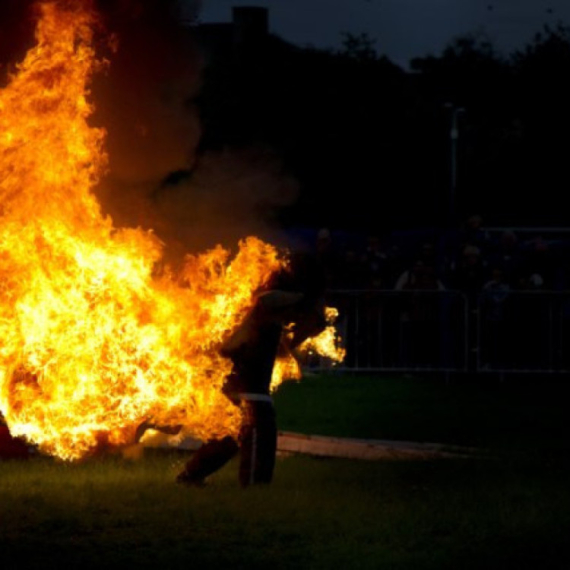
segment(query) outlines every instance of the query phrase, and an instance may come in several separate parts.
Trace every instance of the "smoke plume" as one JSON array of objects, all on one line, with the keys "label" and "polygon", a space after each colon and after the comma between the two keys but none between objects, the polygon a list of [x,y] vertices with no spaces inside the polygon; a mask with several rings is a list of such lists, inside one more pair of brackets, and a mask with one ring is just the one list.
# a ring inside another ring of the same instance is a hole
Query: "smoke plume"
[{"label": "smoke plume", "polygon": [[[154,230],[165,243],[171,257],[212,247],[218,243],[230,247],[243,237],[253,234],[278,244],[282,239],[276,229],[275,218],[279,209],[293,202],[297,195],[296,182],[284,173],[278,156],[263,146],[203,153],[198,151],[202,131],[198,109],[194,102],[200,92],[205,59],[188,18],[199,15],[199,2],[195,2],[191,11],[175,0],[92,0],[100,18],[100,27],[97,31],[97,54],[108,63],[93,77],[90,98],[96,109],[90,122],[107,130],[106,147],[109,158],[108,170],[96,190],[104,211],[112,217],[116,226],[139,227]],[[7,76],[33,43],[36,3],[32,0],[4,0],[0,5],[0,78],[5,83]],[[54,0],[60,2],[73,2],[86,0]]]},{"label": "smoke plume", "polygon": [[192,27],[187,25],[188,11],[184,25],[176,2],[150,1],[142,2],[125,1],[121,3],[99,2],[107,31],[117,38],[117,49],[108,55],[110,63],[106,72],[95,79],[93,94],[97,110],[94,120],[108,131],[109,172],[98,189],[102,203],[117,225],[138,226],[154,230],[167,245],[167,252],[172,259],[185,252],[196,252],[219,244],[232,248],[240,239],[252,234],[273,242],[282,240],[276,232],[275,215],[279,208],[292,202],[297,195],[296,182],[284,174],[278,155],[263,146],[203,153],[198,151],[202,133],[198,109],[193,102],[200,92],[205,60]]}]

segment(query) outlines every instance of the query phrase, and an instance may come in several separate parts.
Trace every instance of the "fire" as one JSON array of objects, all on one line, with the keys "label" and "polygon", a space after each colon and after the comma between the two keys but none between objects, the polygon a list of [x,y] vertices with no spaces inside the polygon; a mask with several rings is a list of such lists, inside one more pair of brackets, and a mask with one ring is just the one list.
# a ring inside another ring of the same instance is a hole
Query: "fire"
[{"label": "fire", "polygon": [[218,354],[221,344],[239,324],[253,303],[253,293],[287,262],[276,248],[254,237],[243,239],[235,256],[220,246],[199,255],[188,255],[179,275],[161,267],[163,245],[151,231],[115,228],[111,219],[103,215],[93,189],[105,172],[107,159],[104,148],[105,131],[87,124],[93,109],[88,100],[90,78],[101,66],[91,45],[96,15],[88,1],[80,0],[63,2],[43,1],[36,31],[36,42],[0,94],[0,410],[14,436],[23,436],[38,445],[42,451],[70,460],[80,458],[104,443],[119,445],[131,442],[137,427],[144,421],[166,426],[183,425],[186,432],[200,439],[238,433],[242,413],[220,391],[232,363]]},{"label": "fire", "polygon": [[343,361],[346,355],[346,350],[339,344],[341,339],[337,336],[337,331],[334,324],[338,316],[338,310],[333,307],[326,307],[325,312],[328,325],[318,336],[307,339],[299,348],[301,353],[316,353],[328,359],[334,363],[339,363]]},{"label": "fire", "polygon": [[[346,351],[341,345],[341,339],[334,324],[338,316],[338,310],[333,307],[325,307],[325,314],[327,326],[318,336],[306,339],[295,351],[301,356],[317,354],[326,359],[334,365],[343,361],[346,355]],[[296,357],[289,353],[279,356],[275,363],[270,388],[273,393],[277,389],[284,380],[300,380],[302,377],[302,371],[299,361]],[[292,322],[287,328],[285,335],[291,334],[291,329],[295,326]]]}]

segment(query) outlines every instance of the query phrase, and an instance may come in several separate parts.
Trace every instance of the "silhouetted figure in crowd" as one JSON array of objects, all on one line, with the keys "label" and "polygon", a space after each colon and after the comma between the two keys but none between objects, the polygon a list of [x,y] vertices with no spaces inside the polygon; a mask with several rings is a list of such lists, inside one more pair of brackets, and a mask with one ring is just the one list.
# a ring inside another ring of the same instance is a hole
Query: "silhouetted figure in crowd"
[{"label": "silhouetted figure in crowd", "polygon": [[408,292],[400,301],[400,332],[401,366],[434,366],[439,361],[440,345],[439,314],[440,300],[435,293],[445,289],[433,266],[425,265],[423,261],[419,260],[414,263],[412,268],[402,273],[396,283],[394,290]]},{"label": "silhouetted figure in crowd", "polygon": [[315,260],[321,268],[328,287],[335,287],[337,278],[342,270],[342,261],[341,256],[332,234],[328,228],[321,228],[317,233],[315,244]]},{"label": "silhouetted figure in crowd", "polygon": [[451,288],[459,291],[465,295],[468,314],[467,340],[468,354],[467,365],[471,370],[475,367],[477,358],[478,342],[477,333],[478,311],[479,296],[481,292],[482,288],[488,277],[487,264],[478,247],[472,245],[468,245],[463,248],[460,258],[452,268],[451,273]]},{"label": "silhouetted figure in crowd", "polygon": [[522,279],[521,286],[535,290],[539,276],[542,281],[540,288],[544,290],[553,290],[555,287],[557,267],[556,266],[556,260],[547,241],[545,241],[540,235],[530,243],[530,247],[523,256],[521,264],[520,273]]},{"label": "silhouetted figure in crowd", "polygon": [[519,244],[518,238],[515,232],[511,230],[506,230],[501,233],[498,243],[493,250],[488,256],[488,264],[494,267],[499,268],[503,271],[505,279],[512,288],[516,288],[521,273],[523,259]]},{"label": "silhouetted figure in crowd", "polygon": [[420,248],[417,256],[417,260],[421,261],[425,266],[433,267],[438,275],[440,274],[440,270],[441,268],[436,249],[435,245],[432,241],[427,241],[422,244]]},{"label": "silhouetted figure in crowd", "polygon": [[483,218],[479,215],[473,215],[465,220],[459,232],[459,248],[460,250],[469,245],[478,247],[482,255],[486,256],[490,242],[489,234],[483,229]]},{"label": "silhouetted figure in crowd", "polygon": [[386,289],[392,287],[391,278],[392,269],[391,264],[391,259],[389,253],[385,248],[381,238],[378,235],[372,234],[367,237],[367,242],[361,257],[362,263],[364,267],[364,288],[377,289]]},{"label": "silhouetted figure in crowd", "polygon": [[487,279],[487,263],[478,247],[472,245],[468,245],[463,248],[460,257],[451,269],[451,284],[452,288],[463,292],[467,297],[470,304],[474,304],[478,295]]},{"label": "silhouetted figure in crowd", "polygon": [[505,281],[503,271],[499,268],[493,268],[490,279],[484,284],[481,291],[480,314],[482,326],[481,344],[479,348],[482,352],[480,356],[482,365],[491,368],[501,368],[505,366],[509,358],[512,349],[513,339],[508,326],[508,309],[507,305],[511,289],[510,285]]},{"label": "silhouetted figure in crowd", "polygon": [[[512,366],[516,368],[551,369],[553,365],[552,340],[552,332],[558,320],[559,308],[558,309],[559,297],[546,291],[544,277],[534,269],[539,269],[539,264],[531,265],[525,263],[517,284],[517,290],[514,296],[514,302],[510,317],[514,337],[516,345],[512,352]],[[531,262],[529,258],[525,262]]]},{"label": "silhouetted figure in crowd", "polygon": [[335,289],[344,290],[358,290],[366,288],[367,280],[367,268],[362,256],[355,247],[347,247],[344,251],[342,259],[339,265],[339,269],[334,278],[334,282],[330,285]]}]

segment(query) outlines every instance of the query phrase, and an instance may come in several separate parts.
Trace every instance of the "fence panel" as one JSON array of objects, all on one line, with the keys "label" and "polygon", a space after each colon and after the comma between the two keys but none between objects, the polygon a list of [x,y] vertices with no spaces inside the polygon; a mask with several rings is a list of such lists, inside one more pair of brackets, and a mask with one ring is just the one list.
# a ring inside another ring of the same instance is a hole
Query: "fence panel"
[{"label": "fence panel", "polygon": [[566,347],[570,347],[570,292],[546,291],[508,291],[506,292],[481,292],[478,301],[478,334],[477,345],[478,351],[477,370],[481,372],[539,372],[543,373],[566,372],[570,371],[570,356]]},{"label": "fence panel", "polygon": [[403,291],[383,290],[330,291],[327,303],[340,311],[337,326],[347,352],[345,361],[336,369],[361,371],[465,371],[467,367],[468,345],[467,301],[464,295],[456,291],[407,290]]}]

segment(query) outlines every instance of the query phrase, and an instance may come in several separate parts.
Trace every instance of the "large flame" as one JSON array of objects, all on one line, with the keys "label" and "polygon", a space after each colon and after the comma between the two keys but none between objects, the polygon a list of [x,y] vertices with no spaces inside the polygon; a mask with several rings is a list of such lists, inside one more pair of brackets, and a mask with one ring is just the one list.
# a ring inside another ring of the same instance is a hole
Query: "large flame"
[{"label": "large flame", "polygon": [[92,44],[95,13],[86,0],[43,1],[34,45],[0,94],[0,409],[13,435],[26,437],[44,451],[68,460],[83,457],[103,442],[117,445],[130,442],[138,425],[145,421],[167,426],[184,425],[187,432],[201,439],[238,432],[242,413],[220,391],[232,363],[218,354],[222,342],[239,324],[253,303],[253,293],[286,263],[275,248],[254,237],[243,239],[235,256],[221,247],[188,258],[179,275],[158,269],[164,248],[154,234],[137,229],[117,229],[103,213],[92,191],[105,170],[104,131],[87,124],[92,112],[87,85],[99,65]]}]

